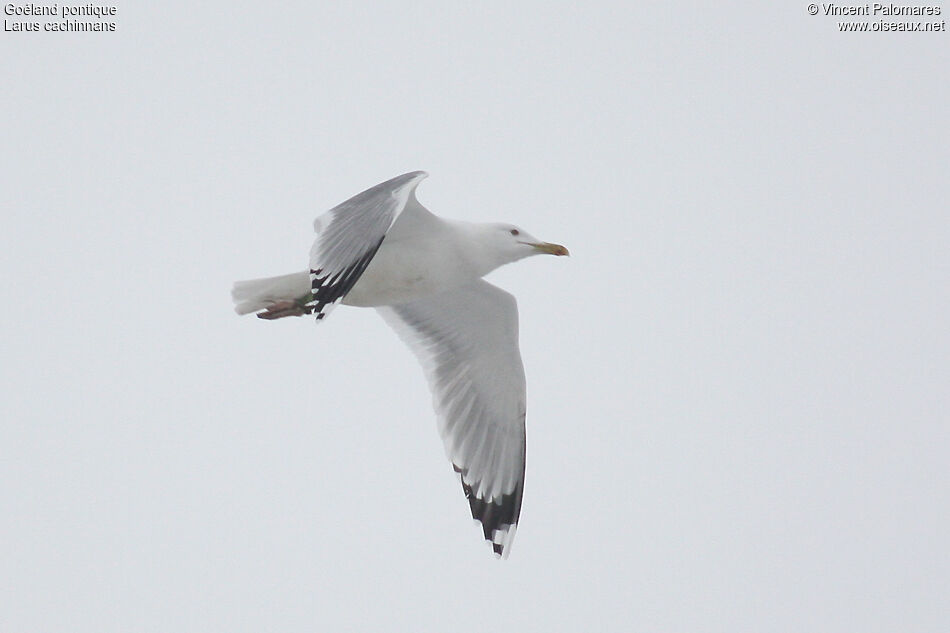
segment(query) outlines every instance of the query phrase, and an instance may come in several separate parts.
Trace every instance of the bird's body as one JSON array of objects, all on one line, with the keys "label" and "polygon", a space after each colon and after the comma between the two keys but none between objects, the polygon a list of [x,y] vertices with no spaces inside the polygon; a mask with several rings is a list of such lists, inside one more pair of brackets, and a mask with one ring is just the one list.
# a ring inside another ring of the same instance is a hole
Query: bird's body
[{"label": "bird's body", "polygon": [[[404,303],[443,290],[461,285],[479,277],[471,258],[466,256],[448,222],[432,216],[432,220],[426,223],[427,231],[422,236],[412,235],[400,239],[391,233],[400,233],[398,219],[360,279],[343,299],[343,304],[361,307],[374,307]],[[412,257],[406,257],[407,249],[411,249]],[[450,253],[454,253],[455,257],[446,257]]]},{"label": "bird's body", "polygon": [[480,279],[498,266],[538,253],[567,255],[565,247],[538,241],[516,227],[505,224],[476,224],[440,218],[423,208],[413,192],[426,173],[412,172],[372,187],[318,217],[314,224],[318,236],[312,249],[310,270],[282,276],[236,283],[232,293],[239,314],[261,311],[258,316],[269,319],[313,313],[322,321],[337,303],[375,308],[418,356],[428,379],[446,451],[460,477],[474,517],[480,522],[497,555],[506,556],[519,518],[524,475],[525,435],[525,380],[518,347],[517,307],[513,296]]}]

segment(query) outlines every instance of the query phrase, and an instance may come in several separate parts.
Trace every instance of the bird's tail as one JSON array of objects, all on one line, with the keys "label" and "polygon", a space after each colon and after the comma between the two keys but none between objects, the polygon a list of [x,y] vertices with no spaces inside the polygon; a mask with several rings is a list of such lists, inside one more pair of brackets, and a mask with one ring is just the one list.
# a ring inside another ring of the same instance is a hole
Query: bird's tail
[{"label": "bird's tail", "polygon": [[241,315],[267,309],[279,303],[296,301],[302,297],[309,297],[311,293],[311,284],[309,271],[305,271],[273,277],[241,281],[236,282],[233,287],[231,293],[235,306],[235,311]]}]

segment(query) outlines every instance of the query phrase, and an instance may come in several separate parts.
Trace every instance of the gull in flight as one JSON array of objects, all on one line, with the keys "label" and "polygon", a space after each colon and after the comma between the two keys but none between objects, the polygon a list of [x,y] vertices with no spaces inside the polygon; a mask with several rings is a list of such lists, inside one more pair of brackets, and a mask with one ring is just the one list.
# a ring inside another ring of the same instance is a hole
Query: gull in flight
[{"label": "gull in flight", "polygon": [[518,345],[518,318],[515,297],[481,278],[503,265],[537,254],[569,255],[565,246],[540,241],[515,225],[495,223],[471,223],[440,218],[420,205],[414,191],[427,174],[418,170],[383,182],[341,203],[315,220],[316,239],[311,250],[309,270],[282,276],[236,282],[231,292],[238,314],[256,313],[263,320],[312,314],[320,323],[337,304],[374,308],[418,357],[429,383],[439,430],[448,457],[459,475],[471,512],[498,557],[507,557],[520,516],[525,469],[525,377]]}]

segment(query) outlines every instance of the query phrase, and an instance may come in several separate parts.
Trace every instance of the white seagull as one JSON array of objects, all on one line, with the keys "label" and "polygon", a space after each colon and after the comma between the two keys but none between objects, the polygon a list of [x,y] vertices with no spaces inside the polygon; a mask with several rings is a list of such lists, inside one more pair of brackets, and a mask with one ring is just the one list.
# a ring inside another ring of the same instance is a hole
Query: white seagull
[{"label": "white seagull", "polygon": [[440,433],[448,457],[459,476],[472,513],[497,556],[507,558],[520,516],[525,468],[525,377],[518,345],[517,302],[512,295],[481,279],[499,266],[536,254],[569,255],[565,246],[540,241],[515,225],[494,223],[470,223],[436,217],[417,201],[414,190],[428,174],[418,170],[383,182],[345,201],[314,220],[317,237],[311,250],[309,270],[282,276],[236,282],[231,293],[239,314],[255,313],[264,320],[314,313],[318,322],[326,318],[336,304],[375,308],[419,358],[431,390]]}]

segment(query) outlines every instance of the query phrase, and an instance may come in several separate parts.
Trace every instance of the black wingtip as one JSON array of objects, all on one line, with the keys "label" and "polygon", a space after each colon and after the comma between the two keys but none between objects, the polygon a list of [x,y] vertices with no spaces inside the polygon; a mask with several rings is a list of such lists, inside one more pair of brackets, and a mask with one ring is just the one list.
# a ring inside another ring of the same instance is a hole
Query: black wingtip
[{"label": "black wingtip", "polygon": [[485,540],[489,542],[496,556],[503,557],[505,553],[505,544],[496,542],[494,537],[497,531],[508,534],[516,528],[520,516],[523,488],[523,483],[519,482],[512,493],[503,495],[499,498],[488,501],[476,495],[472,485],[465,481],[466,470],[453,465],[454,470],[460,475],[463,491],[469,502],[473,519],[480,523]]},{"label": "black wingtip", "polygon": [[313,300],[307,304],[311,306],[317,320],[322,320],[325,315],[326,306],[334,304],[341,300],[353,287],[359,279],[375,255],[385,238],[384,236],[357,260],[342,270],[335,273],[325,272],[323,268],[310,269],[311,289]]}]

